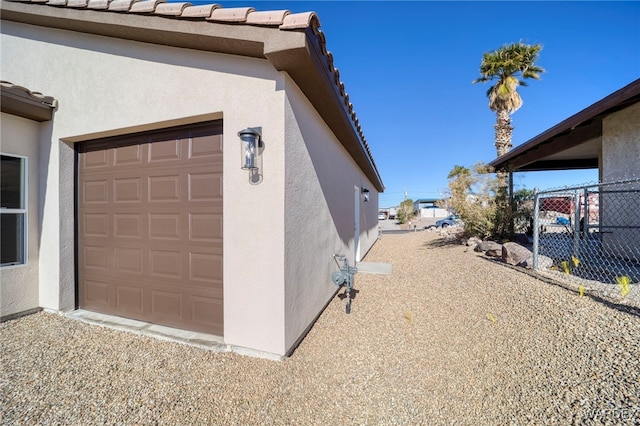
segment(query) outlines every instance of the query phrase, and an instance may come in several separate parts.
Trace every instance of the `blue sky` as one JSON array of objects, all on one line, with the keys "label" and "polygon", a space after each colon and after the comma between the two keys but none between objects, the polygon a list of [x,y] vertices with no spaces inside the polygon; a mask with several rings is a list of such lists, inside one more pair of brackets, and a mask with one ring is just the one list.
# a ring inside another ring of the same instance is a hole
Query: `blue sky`
[{"label": "blue sky", "polygon": [[[547,70],[540,79],[519,90],[525,105],[512,116],[514,146],[519,145],[640,77],[640,2],[528,2],[340,1],[267,1],[221,2],[222,7],[254,6],[257,10],[287,9],[293,12],[316,11],[328,45],[355,110],[387,190],[380,197],[380,207],[396,206],[404,197],[405,190],[409,198],[437,198],[446,190],[448,173],[456,164],[470,166],[479,161],[488,162],[495,158],[494,133],[495,114],[489,110],[486,95],[487,85],[470,83],[478,76],[482,54],[510,42],[541,43],[543,47],[538,64]],[[514,183],[520,187],[541,189],[588,182],[597,180],[597,170],[566,172],[538,172],[515,175]]]}]

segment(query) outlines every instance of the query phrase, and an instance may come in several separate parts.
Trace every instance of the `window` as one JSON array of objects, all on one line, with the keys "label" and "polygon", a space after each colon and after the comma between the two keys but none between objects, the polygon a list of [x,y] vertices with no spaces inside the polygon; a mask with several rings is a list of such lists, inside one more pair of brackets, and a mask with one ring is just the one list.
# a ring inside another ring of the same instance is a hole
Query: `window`
[{"label": "window", "polygon": [[26,216],[27,212],[26,205],[26,158],[6,155],[2,154],[1,158],[0,171],[0,233],[1,239],[0,256],[0,267],[24,264],[26,260]]}]

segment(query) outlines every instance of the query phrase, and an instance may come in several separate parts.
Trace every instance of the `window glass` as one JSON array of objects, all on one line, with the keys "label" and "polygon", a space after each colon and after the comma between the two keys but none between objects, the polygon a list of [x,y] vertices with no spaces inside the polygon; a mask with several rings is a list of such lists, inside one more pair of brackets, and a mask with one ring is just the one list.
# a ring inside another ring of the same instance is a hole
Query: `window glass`
[{"label": "window glass", "polygon": [[4,213],[0,215],[0,225],[1,245],[0,249],[1,265],[4,266],[20,264],[24,264],[24,248],[23,244],[24,238],[24,214],[18,214]]},{"label": "window glass", "polygon": [[25,194],[26,187],[25,182],[25,172],[26,162],[24,158],[2,155],[0,167],[0,234],[1,238],[0,255],[0,266],[7,266],[25,263],[25,239],[26,235],[25,228],[26,209]]}]

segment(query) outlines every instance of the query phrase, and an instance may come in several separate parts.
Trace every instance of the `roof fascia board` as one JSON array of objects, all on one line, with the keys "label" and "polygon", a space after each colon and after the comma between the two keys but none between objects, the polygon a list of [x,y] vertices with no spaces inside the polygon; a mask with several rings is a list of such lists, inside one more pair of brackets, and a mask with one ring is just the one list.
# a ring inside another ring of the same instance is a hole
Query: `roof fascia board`
[{"label": "roof fascia board", "polygon": [[598,169],[598,159],[577,159],[575,160],[552,160],[535,162],[523,167],[519,168],[518,171],[539,171],[564,170]]},{"label": "roof fascia board", "polygon": [[518,170],[547,156],[564,151],[573,147],[580,145],[585,142],[598,137],[602,135],[602,120],[595,120],[587,124],[576,129],[546,140],[542,143],[537,144],[528,150],[507,160],[502,157],[488,164],[496,169],[506,168],[513,171]]},{"label": "roof fascia board", "polygon": [[0,106],[1,112],[14,115],[36,121],[40,122],[52,120],[53,111],[58,103],[52,98],[48,97],[41,99],[35,99],[22,88],[9,88],[1,86]]},{"label": "roof fascia board", "polygon": [[245,25],[223,24],[214,24],[210,22],[180,19],[152,15],[111,12],[96,10],[53,7],[36,4],[2,1],[2,20],[6,20],[59,29],[162,45],[260,58],[264,58],[264,41],[274,37],[280,39],[275,44],[284,45],[290,32],[285,32],[278,29]]},{"label": "roof fascia board", "polygon": [[278,70],[286,71],[299,86],[308,99],[317,101],[313,102],[316,109],[355,161],[362,166],[365,173],[378,191],[384,191],[384,186],[376,166],[373,162],[371,156],[366,154],[368,150],[363,143],[351,117],[351,113],[337,84],[330,76],[333,76],[333,72],[324,72],[331,68],[326,56],[322,52],[315,35],[311,29],[306,29],[306,46],[287,50],[269,50],[265,46],[265,54]]}]

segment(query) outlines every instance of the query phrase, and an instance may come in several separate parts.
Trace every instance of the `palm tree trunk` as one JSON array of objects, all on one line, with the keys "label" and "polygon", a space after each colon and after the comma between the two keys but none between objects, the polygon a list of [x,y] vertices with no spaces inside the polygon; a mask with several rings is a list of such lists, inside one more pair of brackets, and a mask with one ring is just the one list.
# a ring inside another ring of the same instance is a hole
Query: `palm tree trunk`
[{"label": "palm tree trunk", "polygon": [[[503,237],[512,237],[512,227],[510,226],[512,214],[511,204],[508,199],[508,193],[507,189],[508,183],[508,171],[499,170],[496,174],[497,175],[498,185],[496,197],[497,210],[498,216],[496,233]],[[510,124],[511,122],[510,114],[506,109],[496,110],[495,139],[495,144],[498,157],[502,156],[510,151],[512,147],[511,137],[513,128]]]},{"label": "palm tree trunk", "polygon": [[511,139],[513,127],[510,126],[511,120],[508,110],[504,109],[501,109],[496,111],[495,138],[495,144],[498,157],[503,155],[510,151],[512,147]]}]

